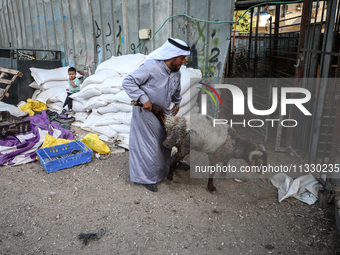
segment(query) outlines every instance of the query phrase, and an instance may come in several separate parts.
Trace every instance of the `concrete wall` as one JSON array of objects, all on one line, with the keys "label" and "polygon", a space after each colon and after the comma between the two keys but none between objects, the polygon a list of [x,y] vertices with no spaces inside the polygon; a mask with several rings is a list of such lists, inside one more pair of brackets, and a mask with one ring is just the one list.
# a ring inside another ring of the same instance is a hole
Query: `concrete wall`
[{"label": "concrete wall", "polygon": [[[61,50],[64,54],[64,65],[71,65],[88,75],[92,74],[100,63],[113,56],[130,53],[139,44],[138,31],[143,28],[150,28],[152,35],[158,30],[166,19],[173,15],[184,13],[203,20],[224,20],[231,21],[233,17],[234,0],[104,0],[0,0],[0,48],[53,49]],[[188,43],[192,49],[192,55],[188,65],[202,69],[204,77],[222,77],[225,62],[229,47],[231,30],[231,24],[212,24],[194,21],[183,16],[170,19],[156,35],[153,40],[146,40],[141,53],[147,54],[164,43],[168,37],[180,38]],[[143,41],[135,52],[140,52]]]}]

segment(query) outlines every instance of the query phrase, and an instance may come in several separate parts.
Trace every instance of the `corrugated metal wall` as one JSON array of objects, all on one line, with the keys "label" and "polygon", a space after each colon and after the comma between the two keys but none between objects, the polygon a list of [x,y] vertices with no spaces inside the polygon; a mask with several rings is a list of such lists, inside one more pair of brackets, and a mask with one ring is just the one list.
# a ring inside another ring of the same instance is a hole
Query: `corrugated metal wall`
[{"label": "corrugated metal wall", "polygon": [[[75,66],[79,71],[83,71],[88,75],[94,72],[97,65],[114,55],[129,54],[139,44],[138,31],[143,28],[150,28],[152,35],[158,30],[166,19],[173,15],[185,13],[193,17],[205,20],[226,20],[231,21],[233,18],[234,0],[204,0],[198,1],[190,0],[0,0],[0,48],[54,49],[61,50],[66,58],[64,64]],[[174,18],[167,22],[162,29],[158,32],[153,40],[146,40],[141,53],[147,54],[164,43],[169,36],[182,39],[188,43],[192,49],[192,53],[189,65],[195,67],[201,68],[204,76],[222,76],[225,62],[230,42],[231,24],[212,24],[197,22],[182,16]],[[143,43],[143,41],[135,52],[138,53]]]}]

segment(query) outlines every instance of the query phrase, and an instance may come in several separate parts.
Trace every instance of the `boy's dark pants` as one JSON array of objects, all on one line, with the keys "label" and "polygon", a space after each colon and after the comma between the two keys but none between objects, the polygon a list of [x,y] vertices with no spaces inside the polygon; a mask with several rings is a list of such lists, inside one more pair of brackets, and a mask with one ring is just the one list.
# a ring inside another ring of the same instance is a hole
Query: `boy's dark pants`
[{"label": "boy's dark pants", "polygon": [[72,93],[67,92],[67,97],[64,103],[63,108],[67,105],[66,104],[68,105],[68,110],[72,109],[72,103],[73,99],[68,96],[72,95]]}]

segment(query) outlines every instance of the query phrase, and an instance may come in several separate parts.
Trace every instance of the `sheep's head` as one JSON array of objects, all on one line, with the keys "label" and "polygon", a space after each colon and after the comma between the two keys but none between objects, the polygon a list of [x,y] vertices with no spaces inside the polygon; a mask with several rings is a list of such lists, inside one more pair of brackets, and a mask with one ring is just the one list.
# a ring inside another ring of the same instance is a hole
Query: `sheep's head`
[{"label": "sheep's head", "polygon": [[267,159],[268,155],[263,145],[259,144],[256,149],[256,150],[251,151],[249,154],[249,162],[250,160],[249,167],[254,166],[258,167],[259,170],[261,170],[262,166],[267,166]]},{"label": "sheep's head", "polygon": [[[153,105],[152,106],[152,110],[151,110],[152,112],[163,125],[164,125],[164,120],[165,118],[163,110],[159,106]],[[140,101],[136,101],[132,100],[131,103],[131,105],[136,106],[143,107],[143,105]]]}]

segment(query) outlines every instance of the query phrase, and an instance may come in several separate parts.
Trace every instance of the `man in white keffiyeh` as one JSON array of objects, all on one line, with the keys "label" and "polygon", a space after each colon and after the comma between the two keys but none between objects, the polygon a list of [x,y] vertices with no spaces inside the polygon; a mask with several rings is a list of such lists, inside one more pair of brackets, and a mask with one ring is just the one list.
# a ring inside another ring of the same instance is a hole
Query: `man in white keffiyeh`
[{"label": "man in white keffiyeh", "polygon": [[[179,71],[181,66],[185,61],[185,57],[190,54],[190,49],[184,41],[177,39],[169,38],[161,47],[150,53],[146,60],[140,67],[125,78],[122,85],[125,90],[132,100],[139,101],[143,104],[143,108],[134,105],[132,116],[130,132],[129,151],[130,159],[129,157],[130,180],[137,183],[145,184],[146,188],[152,191],[157,191],[156,183],[160,181],[167,176],[169,169],[169,165],[171,161],[169,149],[165,148],[162,142],[165,140],[166,133],[164,128],[150,110],[152,109],[152,103],[162,108],[166,115],[175,115],[178,113],[180,104],[182,98],[180,94],[181,87],[180,83],[181,75]],[[170,110],[170,103],[174,103],[174,107]]]}]

